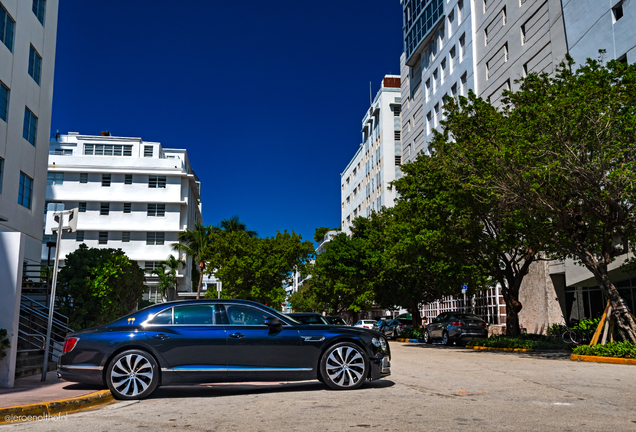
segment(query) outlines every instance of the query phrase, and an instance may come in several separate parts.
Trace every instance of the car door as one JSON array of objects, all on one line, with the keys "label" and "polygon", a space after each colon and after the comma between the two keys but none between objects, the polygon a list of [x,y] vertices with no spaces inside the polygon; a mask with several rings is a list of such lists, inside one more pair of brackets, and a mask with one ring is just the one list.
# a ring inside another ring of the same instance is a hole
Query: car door
[{"label": "car door", "polygon": [[289,377],[294,380],[304,376],[308,379],[315,377],[317,364],[313,356],[313,351],[302,344],[298,328],[292,325],[285,323],[279,328],[270,327],[264,324],[265,319],[274,315],[267,311],[250,305],[225,303],[225,314],[227,334],[227,352],[228,378],[239,381],[262,380],[266,381],[271,379]]},{"label": "car door", "polygon": [[441,338],[442,334],[442,322],[443,322],[447,315],[446,313],[442,313],[436,317],[432,325],[432,330],[430,334],[432,338]]},{"label": "car door", "polygon": [[223,318],[216,304],[191,304],[167,308],[159,313],[144,326],[144,333],[148,339],[148,343],[164,360],[165,365],[164,372],[175,373],[187,382],[211,382],[225,379],[227,370],[226,343],[226,331],[223,324]]}]

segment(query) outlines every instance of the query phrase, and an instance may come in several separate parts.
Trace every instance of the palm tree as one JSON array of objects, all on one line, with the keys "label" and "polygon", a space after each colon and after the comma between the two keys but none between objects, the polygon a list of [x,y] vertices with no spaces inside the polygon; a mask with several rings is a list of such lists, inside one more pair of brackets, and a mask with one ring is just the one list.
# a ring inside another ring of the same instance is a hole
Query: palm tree
[{"label": "palm tree", "polygon": [[220,222],[218,227],[222,230],[226,232],[246,232],[249,237],[255,237],[259,234],[253,230],[247,230],[245,223],[239,220],[239,216],[235,215],[228,219],[225,219]]},{"label": "palm tree", "polygon": [[[167,270],[167,274],[171,276],[172,282],[168,289],[174,288],[176,295],[177,276],[177,272],[180,265],[185,265],[185,261],[177,259],[174,255],[170,254],[167,260],[160,262],[160,265],[164,266],[164,271]],[[171,300],[171,296],[172,295],[168,294],[168,300]]]},{"label": "palm tree", "polygon": [[194,231],[187,229],[178,236],[179,243],[172,243],[173,250],[184,253],[198,263],[200,274],[197,291],[197,299],[200,299],[201,290],[204,271],[207,263],[212,254],[212,250],[213,234],[216,227],[206,226],[200,223],[196,223]]},{"label": "palm tree", "polygon": [[166,272],[167,269],[165,263],[160,262],[152,272],[152,274],[156,275],[159,279],[157,287],[163,301],[167,301],[167,290],[174,285],[176,281],[176,277],[170,274],[170,272]]}]

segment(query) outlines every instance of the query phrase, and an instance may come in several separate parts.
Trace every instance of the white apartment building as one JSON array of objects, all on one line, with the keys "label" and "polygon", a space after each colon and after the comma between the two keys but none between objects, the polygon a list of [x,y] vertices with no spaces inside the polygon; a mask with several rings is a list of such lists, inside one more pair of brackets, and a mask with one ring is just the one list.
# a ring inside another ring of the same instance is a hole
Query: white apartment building
[{"label": "white apartment building", "polygon": [[389,190],[390,182],[401,177],[402,173],[400,168],[402,155],[401,132],[401,101],[400,76],[386,75],[382,81],[382,85],[362,121],[362,141],[353,157],[341,175],[341,201],[342,231],[350,235],[351,222],[358,216],[368,217],[372,211],[378,211],[383,206],[389,207],[393,205],[396,194],[395,190]]},{"label": "white apartment building", "polygon": [[427,152],[429,143],[433,136],[433,130],[438,128],[446,98],[461,95],[466,96],[469,89],[474,89],[473,44],[471,0],[402,0],[403,12],[405,50],[401,57],[403,158],[405,163],[413,160],[420,151]]},{"label": "white apartment building", "polygon": [[25,234],[24,260],[29,264],[39,264],[42,233],[42,216],[45,204],[46,170],[50,132],[57,26],[58,0],[0,0],[0,232],[21,232]]},{"label": "white apartment building", "polygon": [[[60,253],[61,258],[76,250],[82,242],[89,247],[122,249],[130,259],[135,260],[147,273],[147,284],[151,289],[150,298],[156,297],[156,279],[149,274],[157,265],[171,254],[178,256],[171,245],[177,242],[179,233],[186,229],[194,229],[195,222],[202,222],[200,195],[200,183],[190,164],[186,149],[164,149],[159,142],[145,142],[140,138],[112,137],[107,131],[100,136],[81,135],[70,131],[50,143],[46,197],[47,203],[62,203],[65,209],[78,208],[77,232],[63,234]],[[192,262],[188,258],[186,266],[181,266],[178,272],[178,291],[191,291],[193,284],[190,277]],[[45,262],[49,253],[45,243],[53,239],[45,236],[41,250],[41,260]]]}]

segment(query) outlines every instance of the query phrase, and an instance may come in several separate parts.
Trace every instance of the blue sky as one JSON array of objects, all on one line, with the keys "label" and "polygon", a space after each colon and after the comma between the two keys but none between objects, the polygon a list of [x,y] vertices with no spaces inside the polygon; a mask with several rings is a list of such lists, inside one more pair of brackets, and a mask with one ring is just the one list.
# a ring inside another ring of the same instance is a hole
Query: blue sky
[{"label": "blue sky", "polygon": [[112,0],[104,1],[66,0],[60,1],[51,134],[73,131],[88,135],[109,131],[115,136],[129,136],[162,143],[165,148],[186,148],[201,183],[204,223],[214,224],[235,214],[261,236],[273,236],[277,230],[293,230],[312,240],[314,228],[322,226],[340,227],[340,175],[360,144],[361,120],[369,104],[369,81],[375,94],[385,73],[399,74],[399,59],[403,45],[401,31],[401,6],[398,0],[244,0],[240,1],[194,0]]}]

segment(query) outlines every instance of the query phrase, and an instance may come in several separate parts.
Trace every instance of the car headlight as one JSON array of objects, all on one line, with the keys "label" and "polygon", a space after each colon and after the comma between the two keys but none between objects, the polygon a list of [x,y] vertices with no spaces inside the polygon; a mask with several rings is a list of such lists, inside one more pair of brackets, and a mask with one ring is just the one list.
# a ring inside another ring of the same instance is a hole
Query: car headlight
[{"label": "car headlight", "polygon": [[376,338],[375,337],[371,339],[372,344],[376,347],[380,347],[381,346],[381,342]]},{"label": "car headlight", "polygon": [[386,349],[387,347],[387,343],[386,339],[382,338],[380,340],[380,345],[382,349]]}]

